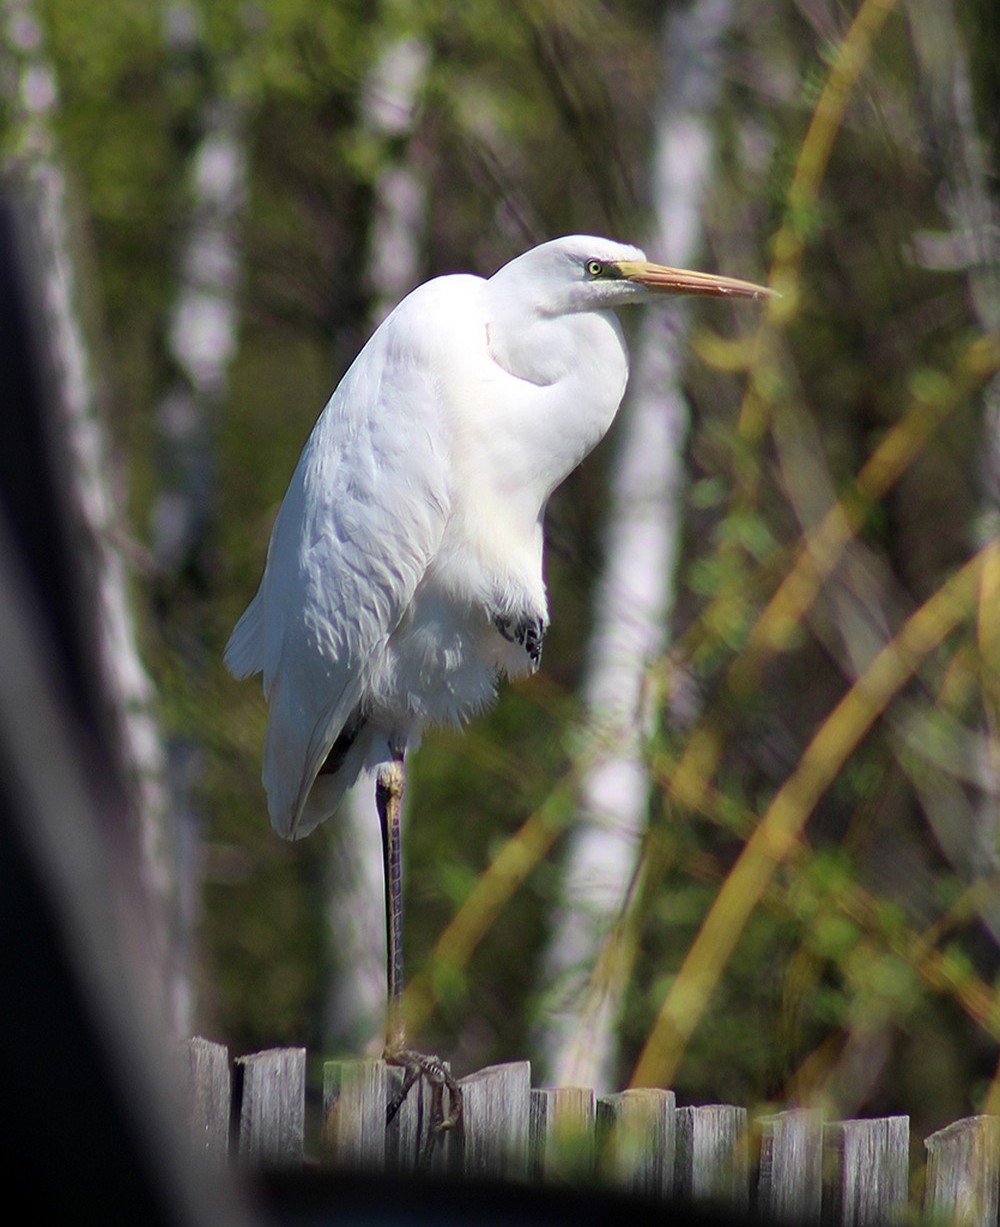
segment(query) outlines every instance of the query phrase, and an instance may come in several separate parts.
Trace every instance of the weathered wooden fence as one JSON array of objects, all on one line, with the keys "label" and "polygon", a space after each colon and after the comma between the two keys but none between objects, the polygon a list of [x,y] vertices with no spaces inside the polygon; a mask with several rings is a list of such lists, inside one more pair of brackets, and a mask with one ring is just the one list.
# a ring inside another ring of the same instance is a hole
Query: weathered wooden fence
[{"label": "weathered wooden fence", "polygon": [[278,1049],[236,1059],[231,1076],[229,1054],[223,1046],[198,1038],[188,1041],[190,1122],[195,1146],[212,1161],[273,1168],[317,1164],[381,1173],[426,1167],[435,1172],[514,1181],[596,1182],[643,1195],[710,1203],[779,1223],[830,1223],[850,1227],[906,1221],[997,1227],[1000,1180],[1000,1116],[975,1116],[956,1122],[926,1139],[926,1176],[920,1205],[910,1204],[910,1124],[907,1116],[826,1122],[813,1110],[795,1109],[750,1121],[745,1108],[727,1105],[677,1107],[672,1091],[639,1088],[605,1096],[584,1088],[531,1089],[528,1061],[488,1067],[461,1079],[465,1107],[460,1128],[434,1139],[427,1128],[430,1094],[415,1086],[392,1126],[385,1127],[386,1107],[402,1073],[378,1060],[326,1063],[317,1155],[306,1156],[306,1050]]}]

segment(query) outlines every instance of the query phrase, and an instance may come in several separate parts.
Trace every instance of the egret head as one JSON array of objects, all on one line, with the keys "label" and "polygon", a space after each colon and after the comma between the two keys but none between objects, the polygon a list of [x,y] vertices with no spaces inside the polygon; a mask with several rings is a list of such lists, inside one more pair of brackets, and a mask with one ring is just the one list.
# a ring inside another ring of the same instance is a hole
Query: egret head
[{"label": "egret head", "polygon": [[548,315],[608,309],[661,294],[756,298],[772,293],[765,287],[729,277],[668,267],[648,261],[641,249],[593,236],[571,236],[553,240],[528,251],[500,269],[491,280],[497,289],[519,301],[523,308]]}]

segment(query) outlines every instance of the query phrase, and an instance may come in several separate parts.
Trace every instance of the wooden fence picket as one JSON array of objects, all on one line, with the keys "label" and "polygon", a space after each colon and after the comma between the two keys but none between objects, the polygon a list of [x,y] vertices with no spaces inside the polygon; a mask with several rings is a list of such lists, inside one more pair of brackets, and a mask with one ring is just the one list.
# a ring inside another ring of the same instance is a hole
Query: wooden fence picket
[{"label": "wooden fence picket", "polygon": [[707,1105],[695,1107],[684,1107],[676,1109],[676,1148],[675,1191],[686,1200],[714,1203],[742,1213],[748,1207],[748,1142],[746,1109],[729,1105]]},{"label": "wooden fence picket", "polygon": [[822,1203],[823,1124],[821,1114],[812,1109],[793,1109],[759,1119],[757,1123],[761,1134],[757,1208],[761,1218],[778,1223],[809,1225],[819,1223]]},{"label": "wooden fence picket", "polygon": [[673,1193],[676,1146],[675,1096],[673,1092],[656,1088],[635,1088],[601,1097],[597,1101],[597,1132],[600,1172],[604,1179],[625,1191],[652,1197],[668,1197]]},{"label": "wooden fence picket", "polygon": [[323,1161],[332,1165],[358,1170],[381,1171],[385,1169],[387,1144],[386,1107],[388,1100],[387,1067],[383,1061],[324,1062],[323,1107],[322,1130]]},{"label": "wooden fence picket", "polygon": [[596,1101],[593,1089],[576,1087],[534,1089],[530,1093],[530,1123],[529,1146],[534,1162],[532,1174],[540,1179],[567,1182],[590,1179],[594,1168],[594,1130]]},{"label": "wooden fence picket", "polygon": [[925,1214],[931,1222],[959,1223],[966,1227],[997,1227],[1000,1187],[1000,1116],[979,1115],[956,1122],[928,1137],[925,1143],[928,1153],[928,1162],[924,1202]]},{"label": "wooden fence picket", "polygon": [[188,1123],[192,1145],[213,1165],[224,1164],[228,1157],[231,1104],[231,1080],[228,1051],[225,1046],[199,1037],[194,1037],[186,1042]]},{"label": "wooden fence picket", "polygon": [[463,1146],[463,1170],[468,1177],[519,1180],[527,1178],[529,1170],[530,1063],[523,1061],[488,1067],[459,1080],[463,1091],[464,1115],[461,1130]]},{"label": "wooden fence picket", "polygon": [[907,1203],[909,1160],[909,1118],[904,1115],[883,1118],[841,1121],[827,1124],[824,1130],[824,1144],[831,1161],[830,1201],[831,1209],[829,1220],[837,1227],[879,1227],[901,1221]]},{"label": "wooden fence picket", "polygon": [[239,1058],[236,1063],[239,1094],[239,1122],[238,1147],[240,1162],[254,1166],[293,1167],[301,1164],[304,1156],[305,1092],[305,1048],[273,1049]]},{"label": "wooden fence picket", "polygon": [[[747,1109],[729,1104],[677,1108],[673,1091],[642,1087],[599,1097],[589,1088],[532,1089],[530,1065],[525,1061],[489,1067],[460,1079],[465,1107],[460,1124],[443,1136],[429,1132],[430,1088],[417,1084],[388,1128],[385,1115],[402,1072],[378,1060],[325,1062],[319,1162],[326,1165],[376,1173],[413,1170],[523,1183],[531,1177],[559,1184],[598,1183],[646,1198],[680,1198],[745,1215],[751,1205],[751,1170],[757,1174],[753,1211],[760,1223],[864,1227],[919,1220],[918,1210],[908,1204],[909,1117],[824,1122],[816,1110],[794,1109],[756,1119],[752,1133],[760,1140],[751,1157]],[[244,1168],[294,1168],[305,1164],[305,1049],[277,1049],[237,1058],[232,1078],[226,1047],[197,1037],[186,1043],[189,1130],[194,1151],[216,1164],[235,1159]],[[921,1212],[929,1227],[997,1227],[1000,1198],[1000,1116],[972,1116],[926,1138],[928,1160]],[[231,1103],[239,1122],[231,1129]]]}]

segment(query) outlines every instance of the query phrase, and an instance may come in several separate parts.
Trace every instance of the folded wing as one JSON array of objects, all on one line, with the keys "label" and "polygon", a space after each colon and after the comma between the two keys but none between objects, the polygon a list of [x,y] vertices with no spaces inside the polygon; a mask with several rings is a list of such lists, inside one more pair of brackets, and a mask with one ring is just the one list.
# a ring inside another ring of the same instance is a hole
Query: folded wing
[{"label": "folded wing", "polygon": [[431,355],[422,337],[420,307],[410,299],[387,320],[358,357],[319,418],[301,456],[276,519],[260,589],[235,628],[226,650],[226,664],[238,678],[261,671],[269,709],[262,770],[272,824],[284,837],[297,838],[329,814],[362,765],[358,754],[346,759],[353,778],[335,780],[325,773],[314,791],[317,774],[346,723],[366,714],[389,636],[398,625],[439,546],[449,512],[449,457]]}]

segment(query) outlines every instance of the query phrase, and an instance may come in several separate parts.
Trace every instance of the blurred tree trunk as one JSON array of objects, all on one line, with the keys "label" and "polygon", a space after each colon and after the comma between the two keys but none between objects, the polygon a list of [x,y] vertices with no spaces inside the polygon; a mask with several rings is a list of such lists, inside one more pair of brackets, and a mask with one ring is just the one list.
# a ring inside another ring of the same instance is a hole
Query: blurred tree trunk
[{"label": "blurred tree trunk", "polygon": [[[336,952],[327,988],[324,1033],[328,1051],[380,1051],[384,1040],[385,986],[385,939],[378,902],[383,896],[381,836],[372,781],[365,777],[348,793],[341,815],[331,823],[332,847],[327,884],[326,912],[330,949]],[[382,160],[374,183],[367,266],[371,329],[376,328],[398,301],[419,282],[426,227],[426,183],[410,146],[431,57],[426,41],[416,36],[389,38],[367,81],[361,100],[361,125],[378,143]]]},{"label": "blurred tree trunk", "polygon": [[50,358],[53,420],[72,463],[64,495],[77,533],[79,571],[86,577],[99,648],[93,667],[96,686],[103,699],[124,781],[137,822],[138,872],[152,930],[148,936],[171,1025],[179,1031],[187,1026],[188,990],[186,976],[177,961],[174,940],[179,902],[171,823],[164,780],[164,755],[160,730],[153,712],[154,692],[139,655],[127,562],[122,548],[128,536],[104,419],[104,396],[84,327],[87,310],[94,308],[84,292],[89,273],[81,271],[82,239],[77,232],[70,187],[52,131],[59,101],[57,80],[46,50],[43,31],[32,0],[5,0],[0,7],[0,88],[8,87],[13,123],[10,157],[4,170],[24,198],[37,259],[34,270],[40,289],[40,313]]},{"label": "blurred tree trunk", "polygon": [[[191,142],[176,257],[176,293],[165,328],[170,377],[155,416],[160,487],[152,510],[152,551],[157,612],[169,642],[180,658],[189,685],[205,673],[205,665],[197,633],[191,627],[212,584],[216,475],[216,432],[220,409],[228,395],[229,369],[238,341],[241,252],[237,235],[246,195],[246,149],[243,108],[216,79],[202,79],[210,59],[204,51],[199,13],[183,0],[165,6],[164,31],[174,83],[179,94],[188,94],[193,81],[197,104],[181,137]],[[200,773],[201,748],[192,736],[174,731],[167,741],[167,776],[172,808],[179,893],[174,942],[179,981],[190,987],[200,887],[200,821],[194,796]],[[189,999],[181,1015],[190,1021],[194,1010]]]},{"label": "blurred tree trunk", "polygon": [[[569,836],[563,896],[544,961],[544,982],[555,986],[539,1042],[548,1079],[555,1083],[611,1088],[618,1054],[616,1028],[630,964],[627,936],[620,930],[647,821],[650,786],[644,759],[644,742],[649,730],[646,672],[667,644],[683,515],[684,457],[689,413],[681,382],[687,325],[683,307],[666,304],[644,308],[611,480],[604,569],[597,586],[594,623],[582,692],[602,746],[583,780],[579,817]],[[655,221],[648,245],[652,257],[681,267],[695,262],[702,242],[701,205],[712,167],[712,118],[719,94],[722,49],[734,18],[731,0],[700,0],[670,9],[662,31],[662,87],[656,109],[651,184]]]}]

